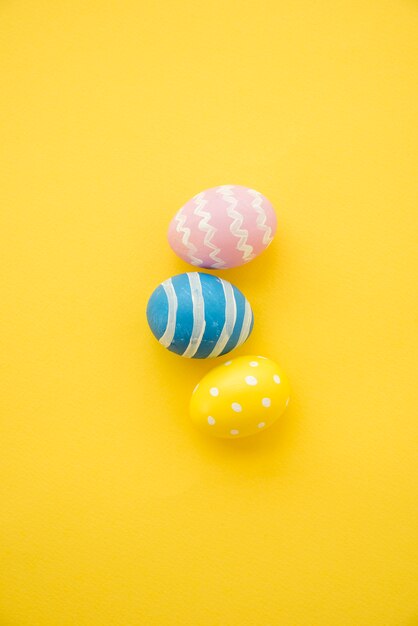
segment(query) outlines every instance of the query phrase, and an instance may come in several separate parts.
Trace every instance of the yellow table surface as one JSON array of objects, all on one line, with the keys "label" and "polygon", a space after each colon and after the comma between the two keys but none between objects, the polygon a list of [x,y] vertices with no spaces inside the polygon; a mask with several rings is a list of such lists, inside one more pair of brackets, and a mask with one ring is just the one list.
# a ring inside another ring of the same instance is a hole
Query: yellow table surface
[{"label": "yellow table surface", "polygon": [[[417,228],[418,6],[414,0],[239,0],[171,0],[3,0],[0,7],[1,136],[0,151],[1,495],[0,626],[410,626],[418,624],[417,459]],[[165,239],[169,219],[186,200],[206,187],[228,183],[248,185],[262,191],[277,208],[280,229],[269,251],[247,266],[221,273],[240,287],[253,304],[257,324],[249,342],[235,354],[263,354],[276,359],[289,374],[293,390],[291,406],[280,425],[252,439],[230,442],[207,439],[194,430],[186,413],[190,391],[215,362],[187,361],[165,351],[150,334],[144,315],[148,295],[162,279],[191,268],[174,256]]]}]

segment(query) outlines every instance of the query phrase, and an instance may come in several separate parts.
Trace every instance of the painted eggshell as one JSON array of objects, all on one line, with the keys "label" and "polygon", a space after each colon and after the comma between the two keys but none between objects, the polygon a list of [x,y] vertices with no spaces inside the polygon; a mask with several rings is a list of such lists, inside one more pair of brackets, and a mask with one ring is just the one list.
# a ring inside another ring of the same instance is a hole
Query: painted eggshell
[{"label": "painted eggshell", "polygon": [[203,377],[193,392],[190,403],[190,414],[193,421],[201,430],[216,437],[227,438],[236,438],[248,436],[261,432],[271,425],[282,415],[289,403],[290,388],[287,377],[278,365],[268,358],[257,356],[242,356],[234,359],[216,367]]},{"label": "painted eggshell", "polygon": [[177,212],[170,224],[168,235],[169,244],[179,257],[195,266],[211,269],[225,269],[245,264],[257,256],[271,243],[277,228],[277,219],[271,203],[259,192],[243,186],[233,185],[224,185],[203,191],[192,198]]},{"label": "painted eggshell", "polygon": [[220,356],[229,352],[246,341],[253,328],[253,314],[250,304],[241,291],[227,281],[213,275],[197,272],[179,274],[168,279],[159,285],[150,297],[147,308],[147,319],[152,332],[161,344],[171,351],[188,358],[207,358]]}]

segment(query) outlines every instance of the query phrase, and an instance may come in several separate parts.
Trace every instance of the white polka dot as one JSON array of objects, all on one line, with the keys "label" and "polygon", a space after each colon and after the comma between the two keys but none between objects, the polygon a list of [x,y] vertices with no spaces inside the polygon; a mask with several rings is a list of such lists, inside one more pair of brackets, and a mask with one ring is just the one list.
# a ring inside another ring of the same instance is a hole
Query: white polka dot
[{"label": "white polka dot", "polygon": [[275,374],[273,377],[273,379],[276,384],[280,384],[281,380],[279,376],[280,375]]},{"label": "white polka dot", "polygon": [[257,384],[258,382],[257,378],[256,378],[253,376],[247,376],[245,379],[246,383],[249,385],[253,386]]},{"label": "white polka dot", "polygon": [[210,395],[214,397],[218,396],[219,394],[219,389],[215,387],[212,387],[210,390]]},{"label": "white polka dot", "polygon": [[230,432],[231,435],[237,435],[239,434],[239,430],[235,429],[232,429]]},{"label": "white polka dot", "polygon": [[267,408],[271,406],[271,399],[267,397],[266,397],[262,399],[262,405]]},{"label": "white polka dot", "polygon": [[209,425],[214,425],[216,423],[215,419],[211,416],[208,416],[207,420]]},{"label": "white polka dot", "polygon": [[288,399],[287,397],[286,403],[286,407],[288,407],[290,400],[290,396]]},{"label": "white polka dot", "polygon": [[232,362],[231,360],[228,361],[224,363],[225,366],[229,366]]},{"label": "white polka dot", "polygon": [[264,423],[266,422],[260,422],[258,425],[258,427],[259,429],[264,428],[266,424]]},{"label": "white polka dot", "polygon": [[257,361],[252,361],[248,364],[252,367],[257,367],[259,365]]},{"label": "white polka dot", "polygon": [[231,406],[233,410],[233,411],[237,412],[241,412],[242,411],[242,407],[239,403],[234,402]]}]

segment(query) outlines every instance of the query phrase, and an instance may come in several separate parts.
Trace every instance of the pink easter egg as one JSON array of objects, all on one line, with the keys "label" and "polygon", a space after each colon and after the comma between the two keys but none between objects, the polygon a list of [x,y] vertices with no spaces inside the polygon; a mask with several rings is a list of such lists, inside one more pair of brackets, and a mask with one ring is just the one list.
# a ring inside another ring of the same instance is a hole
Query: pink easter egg
[{"label": "pink easter egg", "polygon": [[169,226],[168,239],[171,247],[179,257],[195,266],[210,269],[225,269],[245,264],[253,259],[266,249],[273,239],[277,226],[275,211],[267,198],[257,191],[243,186],[235,185],[225,185],[205,190],[193,197],[176,213]]}]

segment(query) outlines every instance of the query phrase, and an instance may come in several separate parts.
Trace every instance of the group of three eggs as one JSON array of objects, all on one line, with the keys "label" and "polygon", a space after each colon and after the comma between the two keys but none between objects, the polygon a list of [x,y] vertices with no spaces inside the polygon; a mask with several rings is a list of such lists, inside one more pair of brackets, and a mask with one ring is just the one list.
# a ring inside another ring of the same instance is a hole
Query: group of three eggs
[{"label": "group of three eggs", "polygon": [[[172,352],[187,358],[211,358],[223,356],[244,343],[252,332],[254,318],[250,303],[237,287],[215,275],[196,271],[180,274],[167,279],[154,290],[147,304],[147,317],[150,328],[159,343]],[[174,252],[184,260],[199,268],[212,269],[225,269],[245,264],[260,254],[272,242],[277,226],[276,215],[270,202],[261,193],[246,187],[234,185],[224,185],[206,190],[193,197],[176,213],[169,226],[168,240]],[[217,437],[234,438],[251,435],[266,429],[283,413],[289,402],[289,384],[286,376],[273,360],[259,356],[244,356],[224,362],[204,376],[193,392],[190,404],[191,417],[198,427]]]}]

